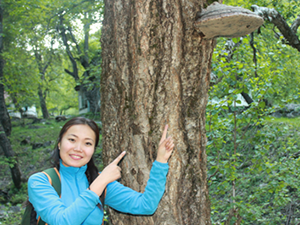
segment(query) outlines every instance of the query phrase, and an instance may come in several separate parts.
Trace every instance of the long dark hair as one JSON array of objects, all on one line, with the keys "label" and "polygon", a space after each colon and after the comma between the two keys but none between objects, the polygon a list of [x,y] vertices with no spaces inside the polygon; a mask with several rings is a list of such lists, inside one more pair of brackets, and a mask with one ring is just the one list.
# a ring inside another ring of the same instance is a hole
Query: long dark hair
[{"label": "long dark hair", "polygon": [[[63,137],[63,136],[68,130],[71,126],[78,125],[87,125],[92,129],[95,134],[96,139],[95,142],[95,148],[96,148],[99,142],[99,128],[97,124],[94,121],[84,117],[77,117],[73,118],[67,122],[65,124],[60,131],[54,150],[52,156],[51,161],[54,168],[55,166],[59,172],[60,166],[60,151],[58,147],[58,143],[60,143]],[[87,164],[87,169],[85,173],[87,177],[89,184],[90,184],[96,179],[99,174],[98,168],[97,168],[94,163],[93,156]],[[100,200],[102,204],[103,207],[104,205],[104,191],[100,197]]]}]

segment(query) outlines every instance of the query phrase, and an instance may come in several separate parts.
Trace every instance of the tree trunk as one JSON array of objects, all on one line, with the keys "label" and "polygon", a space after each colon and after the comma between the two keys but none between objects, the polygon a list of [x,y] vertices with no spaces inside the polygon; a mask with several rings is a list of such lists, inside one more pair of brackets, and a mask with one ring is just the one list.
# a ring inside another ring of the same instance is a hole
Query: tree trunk
[{"label": "tree trunk", "polygon": [[10,142],[5,133],[3,127],[1,123],[0,126],[0,149],[2,149],[5,155],[10,160],[10,168],[13,181],[14,184],[17,189],[20,189],[21,187],[21,174],[18,163],[17,158],[16,160],[15,155],[10,143]]},{"label": "tree trunk", "polygon": [[[42,83],[45,79],[46,70],[51,63],[52,59],[52,54],[50,54],[50,57],[46,60],[44,60],[42,59],[46,57],[41,57],[43,56],[39,53],[38,46],[34,46],[34,52],[36,61],[39,69],[39,73],[41,81]],[[42,86],[43,85],[39,84],[38,89],[38,94],[41,108],[44,120],[45,119],[49,119],[49,114],[46,103],[46,96],[43,92]],[[44,61],[44,63],[42,62]]]},{"label": "tree trunk", "polygon": [[[71,62],[73,71],[66,70],[65,68],[65,72],[72,76],[77,82],[80,80],[78,72],[78,68],[76,60],[71,50],[70,43],[71,42],[75,44],[77,53],[80,57],[79,58],[80,63],[86,71],[83,73],[83,77],[90,80],[91,84],[94,80],[97,82],[94,77],[90,77],[90,69],[91,65],[95,65],[100,64],[100,58],[97,62],[93,58],[89,63],[88,51],[89,53],[89,34],[91,22],[88,13],[85,13],[84,34],[84,46],[83,53],[72,31],[72,28],[64,24],[64,15],[60,15],[59,20],[60,18],[60,24],[59,28],[60,30],[60,34],[70,61]],[[90,106],[90,111],[95,115],[99,110],[99,102],[100,98],[99,89],[95,84],[92,90],[88,90],[87,84],[81,84],[81,90],[87,98]],[[95,58],[99,58],[96,54]]]},{"label": "tree trunk", "polygon": [[211,58],[215,40],[203,40],[195,30],[193,25],[197,12],[203,8],[203,1],[199,0],[164,1],[142,0],[105,0],[105,12],[102,35],[102,56],[103,60],[101,82],[101,112],[103,127],[103,154],[105,165],[110,162],[122,151],[126,149],[127,155],[121,164],[122,170],[122,183],[137,191],[143,192],[149,177],[149,173],[152,163],[156,158],[158,144],[164,125],[169,123],[169,133],[174,139],[176,146],[175,150],[169,162],[170,167],[167,179],[166,190],[158,209],[153,216],[126,216],[110,209],[112,224],[133,224],[146,225],[157,224],[184,225],[195,224],[199,225],[210,224],[210,204],[208,194],[206,165],[207,161],[206,152],[205,115],[210,77],[210,70]]},{"label": "tree trunk", "polygon": [[[89,81],[91,82],[87,84],[83,84],[81,87],[81,91],[83,92],[87,99],[89,103],[89,109],[92,114],[95,115],[100,111],[100,103],[99,105],[100,97],[100,91],[99,84],[97,85],[95,84],[96,80],[95,77],[90,77],[90,71],[89,70],[85,71],[83,76],[88,77]],[[98,63],[100,63],[99,61]],[[92,89],[91,87],[92,85]]]},{"label": "tree trunk", "polygon": [[38,90],[38,94],[40,102],[40,104],[44,120],[45,119],[49,119],[50,115],[49,117],[49,114],[46,103],[45,98],[43,94],[42,88],[39,85]]},{"label": "tree trunk", "polygon": [[98,88],[94,88],[91,90],[85,90],[85,93],[90,105],[90,112],[94,115],[96,115],[100,110],[99,99],[100,101],[100,89]]},{"label": "tree trunk", "polygon": [[[9,140],[7,137],[11,134],[11,123],[9,115],[5,104],[4,91],[4,86],[1,81],[0,84],[0,147],[4,152],[6,157],[10,159],[13,159],[14,155],[14,153]],[[2,1],[0,0],[0,81],[3,80],[3,73],[4,61],[2,56],[3,50],[3,10]],[[13,161],[12,163],[13,165],[14,166],[10,167],[11,172],[13,181],[15,186],[19,189],[21,186],[21,173],[17,161]]]}]

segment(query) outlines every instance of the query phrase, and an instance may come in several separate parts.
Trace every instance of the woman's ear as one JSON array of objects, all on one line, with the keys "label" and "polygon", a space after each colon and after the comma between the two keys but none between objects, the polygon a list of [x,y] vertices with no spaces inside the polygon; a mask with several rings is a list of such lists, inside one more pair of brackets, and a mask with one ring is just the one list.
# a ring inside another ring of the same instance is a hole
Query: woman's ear
[{"label": "woman's ear", "polygon": [[60,143],[58,143],[58,148],[60,151]]}]

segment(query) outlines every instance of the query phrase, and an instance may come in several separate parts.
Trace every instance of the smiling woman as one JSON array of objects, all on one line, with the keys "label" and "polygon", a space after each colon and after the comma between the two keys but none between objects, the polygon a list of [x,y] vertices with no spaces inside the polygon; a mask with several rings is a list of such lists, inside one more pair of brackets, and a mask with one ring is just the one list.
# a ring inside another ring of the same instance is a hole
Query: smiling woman
[{"label": "smiling woman", "polygon": [[174,146],[173,141],[171,137],[166,138],[168,126],[165,126],[159,146],[156,159],[153,163],[148,182],[144,193],[140,193],[122,185],[117,181],[121,176],[121,168],[117,165],[127,152],[124,151],[100,173],[99,172],[93,161],[93,155],[96,147],[99,141],[99,130],[97,125],[94,121],[81,117],[76,117],[67,122],[61,129],[53,155],[53,164],[59,173],[61,181],[61,195],[60,197],[50,183],[46,174],[42,173],[36,173],[29,178],[28,187],[29,200],[36,212],[32,219],[36,221],[41,220],[48,224],[54,225],[58,224],[62,225],[69,224],[101,224],[103,220],[103,207],[105,199],[105,204],[121,212],[140,215],[150,215],[154,213],[163,194],[165,189],[166,177],[169,167],[167,162],[172,153]]}]

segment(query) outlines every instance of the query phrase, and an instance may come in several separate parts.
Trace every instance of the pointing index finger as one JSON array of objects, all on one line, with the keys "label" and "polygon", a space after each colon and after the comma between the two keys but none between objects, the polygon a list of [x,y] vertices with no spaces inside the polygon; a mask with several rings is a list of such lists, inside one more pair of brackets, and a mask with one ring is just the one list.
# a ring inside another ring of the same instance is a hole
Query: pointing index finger
[{"label": "pointing index finger", "polygon": [[119,163],[126,153],[126,151],[123,151],[112,163],[117,165]]},{"label": "pointing index finger", "polygon": [[166,124],[161,138],[160,143],[161,143],[165,140],[167,135],[168,125]]}]

